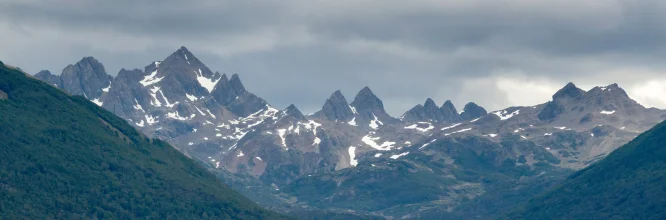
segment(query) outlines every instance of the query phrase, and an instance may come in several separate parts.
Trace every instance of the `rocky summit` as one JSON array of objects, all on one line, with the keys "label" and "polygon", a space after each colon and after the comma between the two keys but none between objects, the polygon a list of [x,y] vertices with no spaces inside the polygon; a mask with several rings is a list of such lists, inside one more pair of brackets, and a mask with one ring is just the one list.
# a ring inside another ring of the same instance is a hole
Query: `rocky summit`
[{"label": "rocky summit", "polygon": [[469,102],[458,112],[452,102],[447,101],[439,108],[435,100],[429,99],[396,118],[386,113],[382,100],[367,87],[360,90],[350,104],[339,90],[323,101],[321,110],[306,116],[293,104],[284,109],[273,106],[244,87],[237,73],[231,76],[210,70],[186,48],[182,47],[161,61],[150,62],[144,69],[120,70],[116,77],[109,76],[99,62],[89,57],[69,66],[57,77],[44,70],[34,76],[75,95],[81,95],[120,116],[148,135],[168,141],[185,154],[208,165],[212,171],[231,176],[230,181],[246,181],[239,185],[255,183],[269,192],[256,189],[243,191],[253,198],[271,198],[291,206],[314,207],[329,209],[351,210],[387,217],[456,217],[482,216],[483,210],[492,213],[493,207],[473,208],[499,197],[506,198],[496,206],[516,205],[514,190],[528,190],[532,193],[539,193],[549,178],[561,178],[569,171],[580,169],[604,157],[639,134],[666,118],[666,111],[642,106],[633,100],[616,84],[596,87],[586,92],[570,82],[542,104],[531,106],[516,106],[489,112],[473,102]]}]

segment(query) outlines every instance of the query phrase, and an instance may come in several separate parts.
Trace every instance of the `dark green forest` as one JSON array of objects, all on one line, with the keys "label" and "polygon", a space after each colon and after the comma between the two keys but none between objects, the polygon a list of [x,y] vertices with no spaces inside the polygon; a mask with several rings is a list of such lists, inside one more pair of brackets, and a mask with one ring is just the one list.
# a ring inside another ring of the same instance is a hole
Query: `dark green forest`
[{"label": "dark green forest", "polygon": [[562,184],[550,192],[530,200],[504,219],[647,219],[666,219],[666,122],[662,122],[650,130],[642,134],[632,141],[610,154],[603,160],[573,174]]},{"label": "dark green forest", "polygon": [[0,146],[0,215],[0,219],[228,219],[284,219],[281,215],[261,208],[223,184],[213,175],[163,141],[148,138],[137,131],[122,119],[101,108],[82,97],[68,95],[57,89],[6,66],[0,62]]}]

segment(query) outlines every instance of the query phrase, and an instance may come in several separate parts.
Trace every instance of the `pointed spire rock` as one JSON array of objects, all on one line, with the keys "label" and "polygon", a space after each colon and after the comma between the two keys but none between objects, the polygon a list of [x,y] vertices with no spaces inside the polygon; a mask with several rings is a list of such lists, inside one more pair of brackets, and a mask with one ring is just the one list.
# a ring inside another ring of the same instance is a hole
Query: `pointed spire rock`
[{"label": "pointed spire rock", "polygon": [[329,120],[337,120],[346,121],[350,120],[354,117],[354,113],[350,107],[346,99],[342,94],[340,90],[337,90],[328,98],[322,108],[319,112],[315,113],[315,116],[325,118]]},{"label": "pointed spire rock", "polygon": [[589,93],[596,93],[594,94],[603,93],[617,95],[624,97],[629,98],[629,97],[625,90],[620,87],[617,83],[612,83],[614,84],[606,85],[608,86],[595,87],[588,92]]},{"label": "pointed spire rock", "polygon": [[434,101],[430,98],[428,98],[424,104],[424,110],[425,112],[432,121],[442,121],[443,119],[441,112],[439,108]]},{"label": "pointed spire rock", "polygon": [[285,114],[288,116],[291,116],[300,121],[305,120],[306,120],[305,116],[302,113],[294,104],[290,104],[285,110]]},{"label": "pointed spire rock", "polygon": [[161,61],[155,61],[153,62],[152,62],[147,66],[144,68],[144,72],[149,73],[150,73],[157,70],[159,67],[161,63]]},{"label": "pointed spire rock", "polygon": [[106,89],[114,78],[107,74],[103,65],[93,57],[83,57],[80,61],[73,65],[69,65],[63,69],[62,73],[60,76],[62,84],[61,88],[73,95],[80,95],[92,100],[101,96],[105,87]]},{"label": "pointed spire rock", "polygon": [[194,54],[189,51],[186,47],[182,46],[177,50],[167,57],[163,62],[164,64],[175,65],[202,65],[202,64]]},{"label": "pointed spire rock", "polygon": [[185,47],[181,47],[166,58],[161,62],[152,62],[146,67],[145,80],[142,84],[147,87],[160,87],[166,98],[171,101],[183,103],[189,100],[188,96],[200,97],[210,95],[219,81],[220,77],[213,72],[199,60]]},{"label": "pointed spire rock", "polygon": [[431,107],[437,108],[437,106],[433,99],[429,98],[427,98],[423,106],[426,108],[433,108]]},{"label": "pointed spire rock", "polygon": [[487,114],[487,111],[482,107],[473,102],[469,102],[469,103],[465,105],[463,111],[460,115],[463,120],[470,120],[478,118]]},{"label": "pointed spire rock", "polygon": [[382,123],[395,121],[395,119],[388,115],[385,111],[383,103],[370,89],[370,88],[366,86],[358,92],[354,100],[351,104],[355,109],[358,114],[356,117],[357,122],[360,123],[370,122],[376,118],[382,122]]},{"label": "pointed spire rock", "polygon": [[553,120],[558,116],[564,112],[568,108],[565,106],[575,105],[575,103],[583,99],[586,94],[586,92],[575,85],[571,82],[569,82],[562,88],[555,93],[552,97],[552,101],[548,102],[537,116],[540,120],[545,121],[549,121]]},{"label": "pointed spire rock", "polygon": [[229,80],[228,76],[225,74],[227,73],[221,75],[223,76],[220,78],[220,82],[228,82]]},{"label": "pointed spire rock", "polygon": [[441,111],[443,121],[448,122],[458,122],[463,119],[461,118],[452,102],[448,99],[440,108],[440,113]]},{"label": "pointed spire rock", "polygon": [[34,77],[47,83],[51,85],[56,87],[61,88],[62,84],[60,76],[53,75],[50,71],[46,70],[43,70],[34,75]]},{"label": "pointed spire rock", "polygon": [[440,122],[443,118],[440,110],[437,106],[435,102],[430,98],[428,98],[423,105],[420,104],[414,107],[405,113],[400,119],[404,122],[428,122],[430,121],[435,122]]},{"label": "pointed spire rock", "polygon": [[569,83],[565,85],[566,86],[559,90],[552,96],[553,100],[564,99],[568,98],[575,99],[582,97],[586,92],[583,90],[577,87],[571,82],[569,82]]},{"label": "pointed spire rock", "polygon": [[457,112],[457,111],[453,103],[449,100],[447,100],[441,107],[442,109],[446,109],[454,111],[456,114]]},{"label": "pointed spire rock", "polygon": [[600,109],[605,111],[618,110],[631,109],[637,108],[641,109],[645,107],[629,97],[625,90],[620,87],[617,83],[614,83],[609,85],[600,87],[596,87],[587,92],[581,101],[586,103],[586,108]]},{"label": "pointed spire rock", "polygon": [[233,74],[229,82],[231,87],[232,87],[237,94],[242,94],[246,92],[246,91],[240,79],[238,74]]},{"label": "pointed spire rock", "polygon": [[[137,113],[142,115],[138,118],[142,118],[146,111],[150,111],[150,102],[154,99],[149,95],[149,91],[138,82],[144,78],[144,72],[139,69],[128,70],[123,68],[118,73],[111,84],[111,88],[107,91],[109,92],[99,101],[103,101],[103,106],[107,109],[122,117],[135,118]],[[136,106],[141,106],[141,108],[137,108]]]},{"label": "pointed spire rock", "polygon": [[420,104],[418,104],[403,114],[400,118],[401,121],[410,123],[412,122],[416,122],[432,120],[430,118],[426,119],[425,120],[424,111],[424,106]]},{"label": "pointed spire rock", "polygon": [[233,101],[237,99],[241,94],[237,93],[237,92],[233,87],[231,83],[228,79],[226,74],[223,74],[219,81],[218,81],[211,94],[216,101],[221,104],[225,106],[229,104]]},{"label": "pointed spire rock", "polygon": [[51,72],[47,70],[42,70],[36,74],[35,73],[35,77],[44,77],[53,76],[53,74],[51,74]]}]

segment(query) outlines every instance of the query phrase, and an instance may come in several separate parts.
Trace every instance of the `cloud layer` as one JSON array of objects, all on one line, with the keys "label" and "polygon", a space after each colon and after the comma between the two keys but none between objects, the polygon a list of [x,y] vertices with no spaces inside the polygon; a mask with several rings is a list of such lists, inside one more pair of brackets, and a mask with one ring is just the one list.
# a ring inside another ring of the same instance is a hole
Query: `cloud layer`
[{"label": "cloud layer", "polygon": [[384,100],[387,110],[395,117],[429,97],[441,104],[450,98],[460,109],[465,102],[473,101],[492,110],[514,105],[531,105],[547,101],[556,90],[570,81],[586,89],[618,82],[636,101],[649,106],[666,107],[666,66],[660,59],[666,55],[666,2],[655,0],[597,0],[593,1],[559,0],[524,1],[520,0],[462,0],[446,1],[424,0],[401,1],[383,0],[297,0],[231,1],[203,0],[199,1],[157,0],[136,1],[68,0],[0,0],[0,31],[3,35],[0,45],[0,59],[34,73],[44,68],[58,74],[67,64],[75,62],[84,56],[95,56],[105,65],[109,73],[114,74],[122,68],[141,68],[152,61],[162,59],[182,45],[186,46],[214,71],[239,74],[249,89],[279,108],[294,103],[305,112],[314,112],[332,92],[340,88],[350,101],[359,89],[367,85]]}]

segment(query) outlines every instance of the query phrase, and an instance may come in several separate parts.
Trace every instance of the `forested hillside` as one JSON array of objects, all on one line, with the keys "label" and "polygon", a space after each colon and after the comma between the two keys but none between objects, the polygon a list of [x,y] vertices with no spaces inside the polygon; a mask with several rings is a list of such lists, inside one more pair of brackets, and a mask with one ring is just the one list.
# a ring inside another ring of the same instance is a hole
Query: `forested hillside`
[{"label": "forested hillside", "polygon": [[666,123],[662,122],[650,130],[642,134],[629,143],[613,152],[603,160],[575,173],[558,188],[542,196],[528,201],[525,206],[509,215],[506,219],[666,219]]},{"label": "forested hillside", "polygon": [[148,138],[137,131],[124,120],[101,108],[82,97],[68,95],[57,89],[0,63],[0,159],[0,219],[127,219],[131,218],[170,219],[281,219],[285,217],[263,209],[221,183],[217,178],[161,140]]}]

